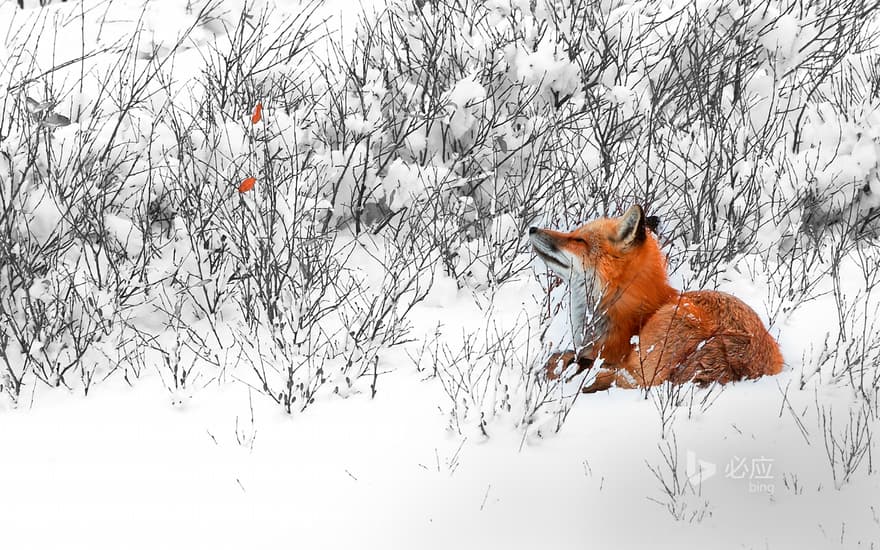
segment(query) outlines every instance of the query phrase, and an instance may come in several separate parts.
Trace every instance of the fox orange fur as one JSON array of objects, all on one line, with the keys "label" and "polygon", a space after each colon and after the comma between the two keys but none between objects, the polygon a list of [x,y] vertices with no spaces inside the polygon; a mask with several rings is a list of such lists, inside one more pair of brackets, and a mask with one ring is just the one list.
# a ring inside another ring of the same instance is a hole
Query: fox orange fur
[{"label": "fox orange fur", "polygon": [[619,218],[603,218],[592,221],[569,233],[530,228],[530,240],[537,255],[568,284],[575,345],[581,351],[555,354],[548,363],[548,376],[555,377],[553,370],[559,361],[566,365],[576,361],[582,370],[601,357],[603,361],[593,383],[583,391],[590,393],[615,386],[627,388],[652,386],[668,381],[675,383],[690,381],[705,385],[714,382],[724,383],[780,373],[784,362],[777,344],[754,311],[734,296],[716,291],[679,292],[668,284],[666,260],[640,206],[635,205]]}]

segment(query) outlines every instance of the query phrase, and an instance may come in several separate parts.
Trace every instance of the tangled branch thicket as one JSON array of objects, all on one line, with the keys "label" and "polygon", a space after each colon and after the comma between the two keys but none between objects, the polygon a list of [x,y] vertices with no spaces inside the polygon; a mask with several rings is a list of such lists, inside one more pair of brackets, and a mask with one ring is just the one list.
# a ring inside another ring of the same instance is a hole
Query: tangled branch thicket
[{"label": "tangled branch thicket", "polygon": [[[877,3],[861,0],[720,2],[658,1],[435,0],[391,3],[376,14],[364,14],[350,41],[328,36],[316,2],[288,13],[262,2],[186,2],[175,18],[147,7],[137,22],[114,23],[112,2],[89,12],[73,6],[17,13],[0,62],[0,82],[7,89],[0,114],[0,388],[14,402],[30,384],[88,388],[119,371],[130,380],[153,368],[175,393],[234,376],[290,410],[302,410],[324,393],[348,393],[362,381],[376,394],[381,360],[388,350],[413,338],[411,314],[440,277],[487,304],[505,287],[535,277],[524,235],[532,223],[568,227],[598,215],[614,215],[635,201],[662,219],[661,235],[677,278],[688,287],[712,287],[739,273],[765,283],[770,321],[778,322],[829,289],[836,290],[841,326],[823,352],[804,358],[804,380],[814,371],[876,397],[878,336],[866,319],[876,319],[877,234],[880,187],[880,76]],[[448,391],[450,412],[478,411],[481,430],[492,416],[516,410],[517,424],[530,425],[546,410],[559,426],[573,397],[533,378],[544,351],[539,329],[554,310],[547,297],[523,318],[484,324],[473,346],[461,349],[460,330],[439,334],[431,371]],[[24,105],[28,96],[48,102],[72,124],[55,128],[42,124]],[[841,290],[841,267],[854,257],[865,284]],[[53,36],[76,36],[79,52],[53,47]],[[238,193],[235,186],[247,175],[258,178],[254,192]],[[485,400],[475,384],[495,384],[500,399]],[[251,125],[250,112],[261,101],[264,120]],[[158,27],[177,21],[177,34]],[[89,32],[104,23],[98,40]]]}]

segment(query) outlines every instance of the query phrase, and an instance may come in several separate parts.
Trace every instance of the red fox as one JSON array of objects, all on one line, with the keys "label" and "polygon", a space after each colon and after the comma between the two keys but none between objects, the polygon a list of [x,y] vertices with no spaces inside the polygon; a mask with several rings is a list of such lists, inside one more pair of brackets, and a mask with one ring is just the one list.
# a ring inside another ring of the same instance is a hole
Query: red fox
[{"label": "red fox", "polygon": [[[615,386],[624,388],[649,387],[668,381],[676,384],[691,381],[704,385],[714,382],[724,383],[780,373],[784,361],[776,342],[753,310],[734,296],[715,291],[677,291],[668,284],[665,259],[656,238],[648,228],[651,223],[639,205],[634,205],[620,217],[594,220],[569,233],[530,227],[530,242],[539,257],[568,284],[574,344],[580,351],[553,354],[547,364],[548,376],[555,379],[555,368],[577,362],[581,372],[601,356],[603,361],[593,383],[582,390],[588,394]],[[591,319],[588,335],[586,319],[589,315]]]}]

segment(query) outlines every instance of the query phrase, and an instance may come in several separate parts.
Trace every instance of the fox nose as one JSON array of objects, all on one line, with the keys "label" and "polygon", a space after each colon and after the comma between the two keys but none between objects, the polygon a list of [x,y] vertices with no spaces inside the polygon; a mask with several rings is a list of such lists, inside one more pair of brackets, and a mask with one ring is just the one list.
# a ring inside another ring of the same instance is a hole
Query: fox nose
[{"label": "fox nose", "polygon": [[529,228],[529,233],[530,235],[536,233],[538,230],[538,228],[533,226]]}]

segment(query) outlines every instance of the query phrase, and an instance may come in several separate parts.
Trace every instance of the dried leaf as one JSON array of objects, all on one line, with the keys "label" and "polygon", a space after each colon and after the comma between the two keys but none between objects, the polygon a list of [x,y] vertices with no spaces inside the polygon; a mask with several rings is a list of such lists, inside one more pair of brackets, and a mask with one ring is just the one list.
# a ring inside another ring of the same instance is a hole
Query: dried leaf
[{"label": "dried leaf", "polygon": [[239,185],[238,190],[241,194],[252,190],[256,182],[256,177],[248,177]]},{"label": "dried leaf", "polygon": [[26,97],[26,107],[27,111],[31,114],[36,114],[39,107],[39,103],[35,100],[29,97]]},{"label": "dried leaf", "polygon": [[255,107],[252,115],[251,120],[252,124],[258,124],[262,119],[262,103],[258,102]]},{"label": "dried leaf", "polygon": [[53,101],[38,102],[30,97],[26,97],[25,104],[28,112],[33,115],[38,115],[45,112],[49,111],[55,106],[55,102]]},{"label": "dried leaf", "polygon": [[52,128],[57,128],[66,126],[70,124],[70,119],[64,116],[54,112],[50,112],[44,119],[39,122],[40,125],[45,127]]}]

